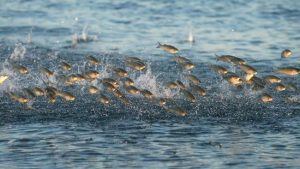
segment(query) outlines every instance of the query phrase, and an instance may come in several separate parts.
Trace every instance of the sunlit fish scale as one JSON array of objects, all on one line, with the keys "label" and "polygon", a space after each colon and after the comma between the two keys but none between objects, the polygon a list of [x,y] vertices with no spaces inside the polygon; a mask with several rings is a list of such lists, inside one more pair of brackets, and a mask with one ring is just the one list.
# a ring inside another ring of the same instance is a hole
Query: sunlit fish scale
[{"label": "sunlit fish scale", "polygon": [[36,96],[44,96],[45,94],[44,90],[38,87],[36,87],[32,89],[33,91]]},{"label": "sunlit fish scale", "polygon": [[172,89],[178,89],[179,87],[179,86],[176,82],[170,81],[171,82],[167,82],[165,85],[167,88]]},{"label": "sunlit fish scale", "polygon": [[286,87],[281,83],[277,83],[275,87],[276,91],[280,92],[286,90]]},{"label": "sunlit fish scale", "polygon": [[116,88],[120,87],[119,86],[119,82],[114,79],[110,78],[105,78],[101,79],[101,81],[102,83],[107,82],[111,84]]},{"label": "sunlit fish scale", "polygon": [[69,92],[62,91],[58,91],[57,95],[63,98],[67,101],[74,101],[76,97],[72,94]]},{"label": "sunlit fish scale", "polygon": [[286,50],[283,50],[281,54],[281,58],[287,58],[291,56],[292,55],[292,51],[288,49],[284,49]]},{"label": "sunlit fish scale", "polygon": [[37,97],[36,96],[34,92],[32,92],[34,91],[28,88],[24,88],[23,90],[27,96],[29,96],[33,98]]},{"label": "sunlit fish scale", "polygon": [[128,76],[128,72],[125,70],[121,68],[113,68],[113,70],[117,76],[122,78],[123,77],[127,77]]},{"label": "sunlit fish scale", "polygon": [[180,51],[175,47],[171,45],[163,44],[162,45],[159,41],[158,44],[157,48],[160,48],[165,51],[169,53],[174,54],[178,53]]},{"label": "sunlit fish scale", "polygon": [[91,94],[92,95],[97,93],[98,92],[98,88],[94,86],[90,86],[88,89],[89,94]]},{"label": "sunlit fish scale", "polygon": [[187,90],[181,90],[181,91],[184,95],[187,100],[194,103],[195,101],[196,103],[196,98],[192,93]]},{"label": "sunlit fish scale", "polygon": [[110,102],[109,98],[105,95],[104,94],[100,94],[99,97],[99,101],[104,104],[109,104]]},{"label": "sunlit fish scale", "polygon": [[251,66],[246,64],[243,64],[239,65],[239,68],[247,74],[253,74],[253,75],[257,74],[257,70]]},{"label": "sunlit fish scale", "polygon": [[298,88],[295,84],[289,83],[287,84],[286,85],[286,89],[292,91],[298,91]]},{"label": "sunlit fish scale", "polygon": [[91,64],[94,65],[99,65],[100,63],[100,61],[98,59],[91,55],[87,55],[89,56],[86,56],[87,61]]},{"label": "sunlit fish scale", "polygon": [[104,88],[108,91],[112,92],[116,90],[117,88],[115,86],[108,82],[103,82],[102,84]]},{"label": "sunlit fish scale", "polygon": [[41,69],[40,67],[40,73],[46,76],[46,77],[50,77],[54,75],[54,72],[49,70],[50,69],[42,67]]},{"label": "sunlit fish scale", "polygon": [[210,64],[209,66],[212,70],[221,75],[227,74],[228,72],[228,70],[227,69],[223,67],[218,65]]},{"label": "sunlit fish scale", "polygon": [[181,108],[181,107],[176,106],[174,107],[167,108],[167,111],[172,113],[176,113],[174,114],[181,116],[186,116],[187,114],[188,113]]},{"label": "sunlit fish scale", "polygon": [[64,71],[68,71],[72,70],[72,66],[65,62],[61,62],[61,67],[62,67]]},{"label": "sunlit fish scale", "polygon": [[173,60],[177,63],[180,64],[182,64],[187,62],[192,63],[192,61],[184,57],[180,56],[176,56],[171,60]]},{"label": "sunlit fish scale", "polygon": [[202,82],[194,75],[188,74],[185,74],[184,77],[185,78],[192,82],[194,85],[198,85]]},{"label": "sunlit fish scale", "polygon": [[84,73],[84,75],[85,79],[88,80],[93,80],[97,79],[100,75],[100,73],[98,71],[94,70],[90,70]]},{"label": "sunlit fish scale", "polygon": [[184,84],[182,84],[184,83],[179,80],[176,80],[176,83],[180,89],[185,89],[186,88]]},{"label": "sunlit fish scale", "polygon": [[30,100],[26,97],[21,95],[17,95],[11,92],[10,91],[9,95],[11,99],[23,104],[30,102],[28,101]]},{"label": "sunlit fish scale", "polygon": [[298,75],[300,71],[300,69],[293,67],[281,67],[283,68],[278,68],[277,71],[279,73],[292,76]]},{"label": "sunlit fish scale", "polygon": [[192,87],[192,91],[193,89],[197,94],[201,96],[205,96],[206,94],[205,88],[204,90],[201,86],[197,85],[193,85]]},{"label": "sunlit fish scale", "polygon": [[139,88],[138,90],[135,86],[126,86],[124,87],[127,92],[133,95],[137,95],[140,94]]},{"label": "sunlit fish scale", "polygon": [[0,75],[0,85],[4,83],[9,77],[8,75]]},{"label": "sunlit fish scale", "polygon": [[138,71],[141,71],[145,69],[146,67],[146,66],[143,62],[137,61],[133,61],[135,62],[126,62],[125,64],[126,66]]},{"label": "sunlit fish scale", "polygon": [[24,66],[16,64],[13,64],[13,67],[18,73],[23,74],[28,74],[29,72],[29,70]]},{"label": "sunlit fish scale", "polygon": [[276,83],[280,83],[281,81],[282,80],[278,77],[273,75],[266,75],[268,76],[264,76],[263,79],[265,82],[271,84]]},{"label": "sunlit fish scale", "polygon": [[266,93],[263,93],[261,96],[260,100],[265,103],[270,102],[274,101],[273,100],[272,96]]},{"label": "sunlit fish scale", "polygon": [[122,79],[123,83],[123,85],[128,86],[133,86],[134,85],[134,81],[130,78],[128,77],[126,77]]},{"label": "sunlit fish scale", "polygon": [[148,90],[144,89],[145,90],[141,90],[140,92],[146,99],[150,99],[150,100],[154,98],[154,94]]}]

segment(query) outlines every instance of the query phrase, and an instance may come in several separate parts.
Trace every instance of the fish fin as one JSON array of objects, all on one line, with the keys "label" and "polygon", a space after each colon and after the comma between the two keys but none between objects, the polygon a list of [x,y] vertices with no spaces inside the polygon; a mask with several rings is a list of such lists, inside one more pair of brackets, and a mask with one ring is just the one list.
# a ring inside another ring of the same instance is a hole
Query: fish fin
[{"label": "fish fin", "polygon": [[159,41],[158,44],[156,48],[160,48],[161,47],[161,43]]}]

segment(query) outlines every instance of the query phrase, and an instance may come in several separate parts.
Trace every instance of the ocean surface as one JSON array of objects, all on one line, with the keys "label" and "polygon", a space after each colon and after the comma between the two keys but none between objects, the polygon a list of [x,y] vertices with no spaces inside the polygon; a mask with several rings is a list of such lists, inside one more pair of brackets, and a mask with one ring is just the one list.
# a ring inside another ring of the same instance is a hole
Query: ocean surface
[{"label": "ocean surface", "polygon": [[[292,83],[300,88],[299,77],[279,74],[274,71],[279,67],[294,66],[300,68],[300,1],[292,0],[253,1],[241,0],[218,1],[196,0],[179,1],[172,0],[148,1],[104,0],[47,0],[0,0],[0,75],[8,75],[9,79],[0,85],[0,168],[44,168],[48,169],[87,168],[239,168],[300,168],[300,99],[299,92],[289,90],[278,92],[271,85],[259,91],[253,91],[247,84],[241,89],[232,86],[209,68],[210,63],[221,65],[241,76],[241,71],[232,65],[216,61],[216,55],[230,54],[242,58],[258,70],[257,76],[276,75],[281,78],[283,84]],[[127,105],[121,102],[102,88],[99,82],[90,82],[69,86],[61,86],[55,78],[47,79],[38,72],[41,67],[46,67],[55,72],[55,75],[78,73],[88,70],[98,70],[101,78],[112,76],[110,66],[125,68],[124,61],[129,56],[140,57],[147,65],[147,71],[137,72],[126,67],[137,88],[150,90],[157,97],[166,97],[170,99],[168,106],[181,106],[188,114],[182,117],[168,111],[153,101],[145,100],[141,95],[133,96],[123,91],[131,102]],[[45,97],[33,98],[27,106],[10,99],[8,92],[12,92],[22,94],[24,88],[40,87],[45,88],[47,84],[70,92],[77,97],[72,103],[59,98],[53,103],[49,103]],[[184,77],[188,72],[201,79],[201,85],[206,91],[206,96],[197,96],[196,103],[191,103],[177,91],[168,90],[163,85],[170,80],[181,80],[187,87],[189,83]],[[174,56],[156,47],[158,42],[174,45],[180,50],[179,55],[190,59],[196,66],[190,72],[185,70],[172,59]],[[96,86],[112,101],[107,105],[100,103],[97,95],[89,95],[86,88],[92,84]],[[12,61],[27,67],[30,72],[26,75],[20,75],[10,67]],[[87,64],[86,55],[93,55],[103,63],[96,66]],[[273,96],[273,101],[269,103],[262,103],[259,98],[262,93],[267,93]],[[68,63],[74,68],[68,73],[62,71],[60,64],[62,60]],[[285,49],[290,49],[293,53],[289,59],[281,59],[281,52]],[[186,42],[189,34],[193,34],[194,42]],[[85,41],[79,39],[88,37]]]}]

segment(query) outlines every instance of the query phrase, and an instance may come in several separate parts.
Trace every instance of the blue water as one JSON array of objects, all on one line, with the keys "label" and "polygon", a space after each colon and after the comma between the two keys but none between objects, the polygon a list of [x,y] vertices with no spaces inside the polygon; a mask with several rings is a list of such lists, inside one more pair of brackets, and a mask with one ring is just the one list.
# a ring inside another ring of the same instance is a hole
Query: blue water
[{"label": "blue water", "polygon": [[[215,54],[231,54],[242,58],[258,70],[257,76],[261,77],[265,75],[274,74],[274,69],[281,66],[299,66],[300,41],[300,1],[262,1],[256,0],[206,1],[202,0],[188,1],[101,1],[91,0],[87,1],[75,0],[64,1],[54,0],[45,1],[39,0],[0,0],[0,73],[10,75],[10,79],[4,82],[0,87],[0,168],[160,168],[300,168],[300,101],[299,92],[286,91],[276,92],[272,86],[262,90],[273,95],[273,102],[266,104],[259,101],[260,92],[254,92],[246,87],[240,90],[234,88],[208,68],[208,64],[215,63]],[[12,100],[7,96],[6,91],[22,92],[22,88],[38,86],[45,88],[43,80],[38,71],[39,67],[47,67],[58,74],[62,73],[59,64],[63,59],[73,66],[72,73],[79,73],[83,70],[90,69],[98,70],[102,77],[108,77],[112,74],[107,69],[107,64],[125,68],[123,60],[128,56],[138,56],[147,62],[147,72],[138,73],[128,70],[137,87],[151,90],[156,96],[172,98],[171,105],[178,105],[184,108],[189,114],[185,117],[176,116],[150,101],[145,100],[140,96],[128,96],[131,104],[125,105],[110,95],[111,103],[105,106],[97,101],[97,96],[91,96],[86,93],[87,84],[63,88],[77,96],[73,103],[59,99],[53,104],[48,103],[46,98],[39,98],[32,101],[32,111],[23,105]],[[208,94],[203,97],[197,97],[197,103],[189,103],[180,94],[164,90],[162,86],[166,81],[179,79],[185,82],[182,68],[171,60],[172,56],[155,47],[158,41],[174,45],[180,49],[180,54],[192,60],[197,67],[190,72],[199,77]],[[23,65],[27,66],[31,73],[25,76],[19,75],[7,67],[7,60],[13,58]],[[88,66],[84,56],[92,53],[105,64],[98,66]],[[90,40],[84,43],[79,43],[72,47],[72,37],[79,36],[87,33]],[[292,82],[300,87],[298,76],[292,77],[279,75],[285,84]],[[280,52],[285,49],[292,49],[293,55],[288,59],[280,59]],[[187,43],[187,37],[190,32],[194,35],[195,43]],[[239,74],[239,70],[228,64],[218,63]],[[287,97],[293,97],[294,102],[287,101]]]}]

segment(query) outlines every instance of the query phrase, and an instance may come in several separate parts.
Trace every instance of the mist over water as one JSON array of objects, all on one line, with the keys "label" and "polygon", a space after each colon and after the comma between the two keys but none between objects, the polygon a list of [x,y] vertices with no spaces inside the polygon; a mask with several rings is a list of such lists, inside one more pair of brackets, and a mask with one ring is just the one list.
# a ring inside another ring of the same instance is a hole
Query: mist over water
[{"label": "mist over water", "polygon": [[[248,85],[240,89],[232,86],[209,68],[209,64],[218,64],[242,76],[240,69],[228,64],[216,61],[216,55],[230,54],[245,60],[258,71],[257,76],[276,75],[281,78],[284,84],[292,83],[300,87],[298,76],[291,77],[274,73],[276,68],[290,66],[299,67],[299,30],[300,4],[296,1],[273,1],[269,2],[236,0],[220,2],[210,1],[88,1],[71,0],[62,2],[54,0],[46,1],[35,0],[27,1],[20,0],[14,1],[3,0],[0,4],[0,75],[7,75],[11,77],[0,86],[0,168],[242,168],[299,168],[300,140],[299,92],[288,90],[276,93],[273,84],[260,91],[253,91]],[[188,112],[187,116],[181,117],[162,108],[155,100],[149,101],[141,95],[131,96],[123,89],[131,104],[126,105],[104,89],[99,81],[85,82],[69,86],[60,82],[57,76],[83,73],[89,70],[97,70],[100,74],[99,79],[113,77],[112,67],[125,68],[139,89],[147,89],[159,98],[169,98],[168,107],[179,106]],[[59,97],[53,105],[44,97],[33,98],[28,104],[32,109],[11,99],[7,92],[22,94],[24,88],[40,87],[44,88],[49,85],[71,93],[77,98],[72,102],[68,102]],[[196,96],[197,102],[191,103],[177,90],[166,89],[165,85],[168,81],[181,80],[186,86],[191,87],[185,74],[193,74],[201,80],[201,85],[206,91],[206,96]],[[196,65],[192,71],[186,71],[171,58],[175,57],[157,48],[157,42],[172,44],[180,49],[179,55],[189,59]],[[124,60],[132,56],[141,58],[147,65],[146,71],[138,72],[126,67]],[[97,86],[112,102],[108,105],[100,104],[98,95],[89,95],[87,91],[90,85]],[[26,66],[30,72],[26,75],[20,75],[14,68],[15,63]],[[54,71],[55,77],[48,78],[39,73],[42,66]],[[273,96],[273,102],[265,104],[260,101],[261,94],[266,92]],[[86,55],[93,55],[101,61],[100,65],[90,65],[86,59]],[[283,49],[290,49],[293,53],[289,59],[281,59],[280,55]],[[63,60],[73,66],[70,72],[63,71],[60,64]],[[192,33],[194,42],[188,42]]]}]

